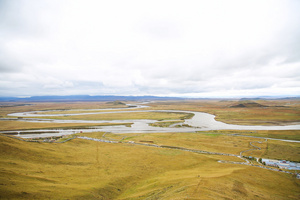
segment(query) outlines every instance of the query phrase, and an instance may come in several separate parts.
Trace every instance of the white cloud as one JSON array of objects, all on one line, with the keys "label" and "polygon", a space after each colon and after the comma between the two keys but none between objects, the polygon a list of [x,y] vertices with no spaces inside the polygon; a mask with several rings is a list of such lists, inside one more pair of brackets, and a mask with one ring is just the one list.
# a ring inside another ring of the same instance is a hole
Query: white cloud
[{"label": "white cloud", "polygon": [[0,59],[1,95],[6,96],[58,94],[88,94],[143,95],[208,96],[280,95],[298,95],[300,91],[299,75],[300,69],[299,39],[300,35],[300,2],[291,0],[287,1],[239,1],[235,0],[221,1],[98,1],[87,0],[45,1],[31,0],[23,1],[9,0],[0,2]]}]

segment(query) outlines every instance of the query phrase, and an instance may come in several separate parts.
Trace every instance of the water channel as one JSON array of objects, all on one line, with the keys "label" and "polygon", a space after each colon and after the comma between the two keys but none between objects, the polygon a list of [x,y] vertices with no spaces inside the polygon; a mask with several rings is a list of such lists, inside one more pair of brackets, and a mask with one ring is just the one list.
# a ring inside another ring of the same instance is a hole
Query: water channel
[{"label": "water channel", "polygon": [[[12,119],[13,118],[1,119],[2,120],[14,120],[30,122],[51,123],[124,123],[132,123],[131,127],[123,125],[105,126],[95,126],[87,128],[77,129],[47,129],[27,130],[3,131],[0,133],[15,135],[24,138],[29,138],[48,137],[66,135],[82,132],[97,132],[128,133],[141,133],[164,132],[190,132],[214,130],[280,130],[300,130],[300,123],[296,125],[276,126],[259,126],[237,125],[223,123],[215,120],[215,116],[211,114],[200,112],[196,112],[176,110],[135,110],[147,107],[144,103],[135,105],[127,104],[128,108],[104,109],[67,110],[65,111],[80,111],[80,113],[45,114],[48,112],[59,111],[64,112],[61,110],[41,111],[37,111],[18,113],[11,113],[9,116],[19,117]],[[124,113],[129,112],[173,112],[192,113],[195,115],[190,119],[186,119],[184,123],[191,127],[157,127],[151,126],[148,124],[158,122],[157,120],[148,120],[144,119],[138,120],[68,120],[46,119],[27,118],[30,117],[46,117],[61,116],[84,115],[118,113]]]}]

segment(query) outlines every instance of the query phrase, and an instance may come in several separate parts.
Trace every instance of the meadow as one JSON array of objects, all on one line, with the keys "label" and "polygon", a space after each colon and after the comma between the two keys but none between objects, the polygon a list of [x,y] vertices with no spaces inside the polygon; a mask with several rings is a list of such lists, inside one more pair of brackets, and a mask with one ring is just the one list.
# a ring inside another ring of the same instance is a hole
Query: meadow
[{"label": "meadow", "polygon": [[[216,116],[216,120],[224,122],[229,124],[248,125],[285,125],[297,123],[300,121],[300,103],[299,99],[290,99],[288,100],[256,100],[257,104],[253,106],[249,101],[229,100],[189,100],[178,102],[179,101],[156,102],[150,104],[152,109],[162,109],[166,110],[171,109],[178,110],[197,111],[204,112],[212,114]],[[234,107],[240,104],[244,105],[246,107]]]},{"label": "meadow", "polygon": [[37,118],[57,119],[64,120],[122,120],[139,119],[160,120],[168,120],[181,119],[185,119],[193,116],[188,113],[184,113],[166,112],[126,112],[124,113],[115,113],[99,114],[83,115],[65,116],[61,116],[41,117],[34,117]]},{"label": "meadow", "polygon": [[[158,148],[144,145],[137,145],[137,143],[146,144],[172,146],[206,151],[239,155],[240,152],[252,148],[250,142],[260,141],[262,143],[254,143],[262,149],[246,152],[244,156],[251,156],[296,161],[300,162],[300,144],[287,142],[247,137],[248,136],[270,137],[284,139],[299,140],[299,130],[289,131],[255,131],[220,130],[191,133],[138,133],[124,134],[99,132],[87,133],[80,133],[76,135],[115,141],[120,143],[106,143],[76,138],[63,143],[28,142],[5,136],[0,134],[0,199],[168,199],[284,199],[300,199],[300,180],[293,175],[246,165],[217,162],[220,160],[240,162],[245,162],[241,159],[233,156],[212,155],[183,151],[179,149]],[[299,101],[258,101],[263,105],[270,107],[240,108],[229,107],[241,102],[235,101],[213,101],[172,101],[151,103],[151,109],[166,109],[208,112],[214,114],[224,121],[239,121],[243,123],[259,124],[261,119],[269,124],[287,124],[299,122]],[[0,115],[5,118],[8,113],[30,111],[64,109],[77,109],[124,108],[124,105],[107,104],[106,102],[61,102],[59,103],[35,103],[31,105],[7,106],[0,108]],[[36,123],[17,121],[0,121],[1,130],[91,126],[91,124],[83,124]],[[176,122],[187,116],[182,113],[173,113],[174,115],[159,113],[138,112],[133,114],[138,119],[171,119]],[[272,110],[282,114],[272,116]],[[266,114],[259,117],[258,113],[263,113],[266,108]],[[123,115],[125,119],[133,116]]]},{"label": "meadow", "polygon": [[[199,154],[172,149],[165,149],[129,144],[119,143],[115,144],[76,139],[61,144],[49,143],[31,143],[1,136],[1,185],[0,189],[1,199],[127,199],[212,199],[298,199],[300,181],[291,175],[248,166],[219,163],[218,160],[226,160],[239,161],[234,157]],[[159,134],[149,134],[127,138],[131,140],[141,141],[158,138],[155,143],[175,145],[180,141],[188,138],[181,146],[217,151],[227,143],[228,147],[223,151],[235,153],[247,148],[247,142],[239,138],[234,142],[226,142],[220,140],[214,145],[197,144],[199,140],[204,139],[204,143],[218,136],[210,136],[203,134],[193,143],[189,139],[191,135],[184,138],[184,134],[180,134],[177,139],[169,135]],[[236,145],[235,150],[230,149]],[[195,134],[192,139],[197,139]],[[104,133],[93,133],[100,135]]]},{"label": "meadow", "polygon": [[0,130],[4,131],[15,130],[25,130],[44,129],[55,129],[74,128],[83,128],[93,126],[99,126],[124,125],[129,126],[132,124],[130,123],[47,123],[35,122],[15,121],[0,121]]},{"label": "meadow", "polygon": [[[288,160],[298,162],[300,162],[300,143],[289,143],[281,141],[274,140],[270,140],[266,141],[263,139],[239,136],[231,134],[226,133],[226,131],[217,131],[219,132],[213,131],[208,132],[204,131],[203,132],[191,133],[169,133],[135,134],[115,134],[109,133],[105,134],[105,138],[107,139],[125,142],[128,141],[133,141],[137,143],[146,143],[159,145],[163,145],[187,148],[190,149],[194,149],[212,152],[219,152],[238,155],[242,151],[254,148],[249,145],[250,142],[258,141],[262,143],[256,143],[254,144],[262,149],[260,150],[250,151],[243,154],[246,156],[250,156],[259,157],[282,160]],[[102,138],[103,133],[99,132],[100,133],[85,134],[83,133],[78,135],[89,136],[95,138]]]}]

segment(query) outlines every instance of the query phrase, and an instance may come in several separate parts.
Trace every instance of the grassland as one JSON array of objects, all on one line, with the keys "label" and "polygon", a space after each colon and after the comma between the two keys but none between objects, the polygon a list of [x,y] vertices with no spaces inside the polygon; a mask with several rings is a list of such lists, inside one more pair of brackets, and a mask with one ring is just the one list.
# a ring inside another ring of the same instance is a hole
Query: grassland
[{"label": "grassland", "polygon": [[149,125],[156,127],[169,127],[174,124],[179,123],[185,122],[182,120],[174,120],[172,121],[168,121],[158,122],[152,123]]},{"label": "grassland", "polygon": [[49,111],[39,112],[35,114],[52,114],[50,115],[57,114],[72,114],[89,113],[98,113],[100,114],[104,112],[111,112],[120,111],[124,111],[124,109],[116,109],[100,110],[86,110],[83,109],[79,110],[63,110]]},{"label": "grassland", "polygon": [[248,166],[218,163],[217,160],[230,160],[230,157],[198,154],[176,150],[155,148],[126,144],[109,144],[77,139],[62,144],[40,143],[30,143],[0,136],[1,159],[0,166],[1,179],[0,192],[0,199],[124,199],[242,199],[298,199],[300,194],[299,189],[300,181],[291,175]]},{"label": "grassland", "polygon": [[37,122],[39,123],[20,121],[0,121],[0,129],[1,131],[18,130],[24,130],[41,129],[45,129],[70,128],[82,128],[94,126],[101,126],[124,125],[129,126],[133,123],[43,123]]},{"label": "grassland", "polygon": [[300,130],[254,130],[256,131],[250,130],[226,130],[211,130],[213,131],[208,131],[209,133],[224,134],[235,135],[250,136],[266,138],[282,139],[287,140],[296,140],[300,141]]},{"label": "grassland", "polygon": [[299,140],[300,142],[300,130],[287,130],[283,131],[275,130],[266,130],[262,131],[257,131],[250,133],[242,133],[242,135],[247,135],[261,137],[273,138],[280,139],[295,140]]},{"label": "grassland", "polygon": [[63,110],[78,109],[96,109],[121,108],[127,108],[127,106],[123,105],[118,105],[108,104],[105,102],[42,102],[24,103],[2,102],[0,106],[0,117],[2,118],[7,117],[7,114],[18,112],[39,111]]},{"label": "grassland", "polygon": [[115,120],[119,120],[140,119],[161,120],[162,120],[185,119],[193,116],[189,113],[185,113],[165,112],[125,112],[123,113],[111,113],[101,114],[83,115],[65,116],[61,116],[41,117],[36,117],[39,118],[55,119],[66,120]]},{"label": "grassland", "polygon": [[267,144],[266,149],[262,155],[261,157],[270,158],[272,158],[284,160],[284,159],[287,160],[291,161],[300,162],[300,155],[299,150],[300,152],[300,147],[298,143],[294,143],[288,144],[278,141],[269,141]]},{"label": "grassland", "polygon": [[[261,150],[251,151],[244,154],[246,156],[252,156],[257,157],[270,158],[282,160],[286,159],[292,161],[300,162],[300,143],[289,143],[281,141],[268,140],[267,142],[263,139],[246,137],[229,134],[225,134],[209,132],[200,132],[196,133],[164,133],[142,134],[107,134],[104,136],[108,139],[120,141],[133,141],[139,143],[148,143],[160,145],[164,145],[188,148],[191,149],[204,150],[204,151],[224,153],[233,154],[239,155],[240,152],[249,149],[253,149],[248,143],[255,141],[259,141],[263,143],[255,143],[256,147],[257,146],[263,149]],[[93,133],[90,137],[102,138],[102,133]],[[84,133],[79,135],[85,135]]]},{"label": "grassland", "polygon": [[[300,199],[300,180],[291,175],[250,166],[216,162],[220,160],[233,161],[243,161],[235,157],[216,155],[200,154],[172,149],[150,147],[128,143],[107,143],[85,140],[77,138],[64,143],[39,143],[22,141],[0,135],[0,199],[127,199],[165,199],[169,200],[184,199]],[[219,130],[194,133],[180,133],[122,134],[97,132],[91,133],[80,133],[76,135],[119,141],[174,146],[220,153],[238,154],[242,151],[253,148],[249,142],[260,141],[263,143],[253,143],[262,149],[246,152],[242,155],[296,161],[300,162],[300,144],[254,138],[243,136],[253,136],[299,140],[299,130],[287,131],[255,131]],[[299,114],[300,108],[299,101],[290,100],[274,101],[256,101],[265,107],[234,108],[230,106],[241,103],[238,101],[173,101],[152,103],[151,109],[199,111],[215,114],[220,121],[245,124],[288,124],[299,122]],[[31,105],[18,105],[10,103],[0,109],[0,115],[5,118],[8,113],[42,110],[71,109],[122,108],[125,105],[116,105],[103,102],[73,102],[71,103],[35,103]],[[190,117],[183,113],[139,112],[135,113],[120,113],[120,115],[87,115],[82,118],[95,117],[99,119],[149,119],[178,121],[178,119]],[[17,121],[0,121],[1,130],[33,129],[38,128],[61,128],[100,125],[98,124],[83,124],[37,123]],[[160,126],[168,126],[167,122],[158,122]]]},{"label": "grassland", "polygon": [[300,119],[300,101],[297,99],[293,100],[260,100],[254,101],[262,105],[268,106],[266,107],[251,107],[237,108],[231,107],[239,102],[238,100],[225,101],[215,100],[189,100],[178,102],[179,101],[157,102],[150,104],[152,109],[173,109],[178,110],[197,111],[209,113],[215,115],[217,120],[230,124],[249,125],[285,125],[299,123]]}]

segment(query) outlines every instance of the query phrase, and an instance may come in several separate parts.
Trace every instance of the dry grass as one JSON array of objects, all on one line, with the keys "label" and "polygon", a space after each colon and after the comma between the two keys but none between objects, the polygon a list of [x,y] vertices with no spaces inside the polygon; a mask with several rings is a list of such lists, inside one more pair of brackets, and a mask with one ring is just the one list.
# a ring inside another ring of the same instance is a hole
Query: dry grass
[{"label": "dry grass", "polygon": [[157,102],[150,104],[155,109],[169,109],[205,112],[216,115],[216,120],[231,124],[248,125],[284,125],[298,123],[300,122],[300,101],[296,99],[297,100],[259,100],[255,102],[269,107],[240,108],[231,108],[230,106],[234,105],[239,101],[230,101],[208,100],[195,100],[177,101],[173,101]]},{"label": "dry grass", "polygon": [[39,118],[55,119],[68,120],[119,120],[140,119],[161,120],[185,119],[184,118],[192,117],[189,113],[185,113],[165,112],[126,112],[124,113],[112,113],[98,114],[86,115],[66,116],[45,117],[36,117]]},{"label": "dry grass", "polygon": [[242,133],[242,135],[248,135],[261,137],[274,138],[280,139],[295,140],[300,140],[300,130],[263,130],[259,131],[252,131],[252,133]]},{"label": "dry grass", "polygon": [[[257,150],[246,152],[242,155],[249,156],[268,158],[283,160],[288,160],[293,161],[300,162],[300,143],[293,143],[280,141],[268,140],[267,142],[263,139],[243,137],[210,132],[200,132],[198,133],[171,133],[133,134],[120,134],[106,133],[105,136],[106,139],[129,142],[127,141],[133,141],[137,143],[149,143],[154,144],[181,147],[192,149],[208,151],[213,152],[233,154],[239,155],[240,152],[246,150],[250,149],[254,149],[254,147],[250,145],[250,141],[254,143],[252,144],[261,148],[261,150]],[[96,138],[102,138],[103,132],[96,132],[94,133],[81,133],[76,135],[86,136]],[[256,141],[259,141],[263,143],[257,143]]]},{"label": "dry grass", "polygon": [[182,120],[176,120],[174,121],[169,121],[157,122],[149,124],[150,126],[159,127],[169,127],[174,124],[179,123],[185,122]]},{"label": "dry grass", "polygon": [[108,104],[105,102],[37,102],[29,103],[27,102],[23,103],[1,102],[0,111],[0,117],[7,117],[6,115],[11,113],[20,112],[37,111],[46,110],[44,111],[51,110],[60,110],[81,109],[94,109],[113,108],[124,108],[128,106],[120,105],[116,105]]},{"label": "dry grass", "polygon": [[[300,180],[291,175],[250,166],[218,163],[217,160],[228,160],[239,161],[234,157],[199,154],[172,149],[157,148],[130,144],[119,143],[115,144],[103,143],[79,139],[75,139],[62,144],[25,142],[6,137],[0,135],[0,199],[171,199],[296,199],[300,198]],[[279,137],[298,138],[300,132],[294,131],[281,132],[277,131],[209,131],[197,133],[164,133],[142,134],[105,134],[105,139],[142,142],[147,140],[154,144],[175,146],[217,152],[239,154],[240,151],[252,148],[249,144],[250,141],[259,141],[260,139],[236,136],[230,135],[236,133],[241,134]],[[275,123],[289,123],[299,120],[299,101],[264,101],[259,103],[270,106],[287,106],[268,108],[265,115],[257,116],[261,108],[243,110],[229,107],[237,101],[189,101],[181,102],[175,101],[173,102],[160,102],[153,104],[155,109],[170,109],[202,111],[223,116],[225,120],[241,120],[250,124],[259,122],[259,120],[271,120]],[[244,153],[248,155],[299,161],[300,149],[299,144],[268,140],[268,143],[256,144],[260,146],[263,150]],[[72,103],[37,103],[31,106],[23,106],[0,108],[0,114],[3,118],[7,113],[37,110],[105,108],[111,106],[102,102],[76,102]],[[51,128],[46,126],[58,126],[58,124],[19,122],[8,123],[3,121],[0,125],[6,129]],[[78,134],[98,138],[103,138],[103,132]],[[169,112],[164,116],[152,116],[158,118],[170,118]],[[59,124],[59,126],[75,126],[75,124]],[[278,111],[279,115],[270,116],[274,111]],[[147,116],[139,115],[134,117],[149,117],[146,112]],[[85,126],[85,124],[76,124],[76,126]],[[122,117],[129,119],[128,115]],[[121,116],[112,116],[116,118]],[[235,114],[227,114],[231,112]]]},{"label": "dry grass", "polygon": [[291,161],[300,162],[300,144],[298,143],[289,143],[278,141],[273,141],[269,140],[265,149],[264,152],[261,157],[268,158],[272,158],[280,160],[287,160]]},{"label": "dry grass", "polygon": [[123,144],[109,144],[77,139],[63,144],[28,143],[5,137],[0,136],[0,149],[1,154],[0,171],[1,175],[0,198],[15,199],[147,199],[227,199],[299,199],[299,181],[290,175],[247,166],[217,163],[217,160],[230,157],[197,154],[176,150],[155,148]]},{"label": "dry grass", "polygon": [[254,141],[257,139],[249,138],[245,138],[227,135],[216,134],[214,135],[203,132],[204,133],[164,133],[142,134],[133,134],[133,136],[129,136],[126,140],[135,141],[135,142],[144,141],[153,141],[154,144],[160,145],[164,145],[181,147],[202,150],[206,151],[228,153],[235,154],[239,154],[240,151],[247,150],[249,141]]},{"label": "dry grass", "polygon": [[50,111],[46,111],[35,113],[38,114],[72,114],[89,113],[98,113],[100,114],[104,112],[109,112],[124,111],[124,109],[117,109],[111,110],[113,109],[103,110],[87,110],[81,109],[79,110],[64,110]]},{"label": "dry grass", "polygon": [[[281,160],[288,160],[293,161],[300,162],[300,143],[294,143],[278,141],[270,140],[267,142],[263,139],[236,136],[209,132],[200,132],[198,133],[164,133],[142,134],[125,134],[127,136],[124,141],[134,141],[136,142],[151,141],[151,143],[159,145],[164,145],[181,147],[206,151],[224,153],[234,154],[238,155],[242,151],[255,148],[249,144],[252,142],[254,143],[252,144],[261,148],[261,150],[249,151],[242,155],[249,156],[278,159]],[[126,136],[124,134],[113,134],[116,136],[121,137]],[[254,141],[258,141],[262,142],[261,144]]]},{"label": "dry grass", "polygon": [[224,134],[228,134],[230,135],[235,134],[249,136],[261,137],[278,139],[291,140],[300,140],[300,130],[213,130],[211,131],[206,131],[209,133]]},{"label": "dry grass", "polygon": [[78,128],[94,126],[98,126],[117,125],[129,125],[132,123],[36,123],[32,122],[16,121],[0,121],[0,129],[1,131],[18,130],[22,130],[41,129],[45,129],[49,128],[53,129],[60,128]]}]

